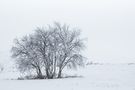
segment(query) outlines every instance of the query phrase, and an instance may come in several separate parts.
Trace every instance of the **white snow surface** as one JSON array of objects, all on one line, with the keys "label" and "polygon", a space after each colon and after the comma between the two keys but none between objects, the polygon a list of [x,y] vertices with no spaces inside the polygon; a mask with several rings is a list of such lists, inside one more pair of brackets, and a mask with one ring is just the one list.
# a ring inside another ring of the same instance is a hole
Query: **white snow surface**
[{"label": "white snow surface", "polygon": [[[76,75],[81,76],[83,77],[72,78],[54,79],[35,80],[11,80],[7,77],[10,76],[11,79],[16,77],[18,76],[16,72],[4,73],[4,72],[0,74],[0,79],[1,77],[0,84],[0,90],[135,90],[135,65],[133,64],[130,65],[126,64],[99,64],[95,65],[88,65],[84,68],[81,68],[76,71],[77,70],[70,70],[66,71],[66,70],[63,72],[69,75]],[[14,77],[12,76],[14,73]],[[5,79],[6,78],[8,79]]]}]

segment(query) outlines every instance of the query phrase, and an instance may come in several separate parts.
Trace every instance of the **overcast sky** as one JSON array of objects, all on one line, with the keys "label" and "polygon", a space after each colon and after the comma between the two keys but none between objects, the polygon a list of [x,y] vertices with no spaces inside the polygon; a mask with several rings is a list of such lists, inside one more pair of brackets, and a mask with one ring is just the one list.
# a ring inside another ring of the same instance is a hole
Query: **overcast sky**
[{"label": "overcast sky", "polygon": [[82,35],[87,38],[88,38],[87,42],[87,46],[85,52],[85,56],[90,59],[95,57],[98,61],[113,62],[135,62],[135,0],[0,0],[0,62],[4,63],[6,61],[10,60],[10,50],[13,43],[13,39],[17,37],[20,37],[26,34],[32,33],[35,28],[37,27],[44,26],[47,24],[52,24],[54,20],[55,21],[58,21],[62,23],[66,23],[71,25],[71,26],[80,28],[82,31]]}]

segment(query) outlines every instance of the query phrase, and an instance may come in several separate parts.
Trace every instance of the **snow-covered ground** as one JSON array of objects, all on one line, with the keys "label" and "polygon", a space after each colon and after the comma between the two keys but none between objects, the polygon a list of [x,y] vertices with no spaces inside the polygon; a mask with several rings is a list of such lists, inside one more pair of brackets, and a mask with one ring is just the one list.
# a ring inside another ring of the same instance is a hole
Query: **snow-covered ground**
[{"label": "snow-covered ground", "polygon": [[[2,77],[7,78],[6,77],[6,76],[4,77],[4,74],[0,74],[1,79],[0,82],[0,90],[135,90],[135,65],[133,64],[130,65],[126,64],[105,64],[101,65],[87,65],[83,70],[82,68],[77,71],[72,71],[64,72],[70,75],[78,75],[83,77],[73,78],[56,79],[44,80],[3,80]],[[12,75],[11,73],[7,75],[9,76]]]}]

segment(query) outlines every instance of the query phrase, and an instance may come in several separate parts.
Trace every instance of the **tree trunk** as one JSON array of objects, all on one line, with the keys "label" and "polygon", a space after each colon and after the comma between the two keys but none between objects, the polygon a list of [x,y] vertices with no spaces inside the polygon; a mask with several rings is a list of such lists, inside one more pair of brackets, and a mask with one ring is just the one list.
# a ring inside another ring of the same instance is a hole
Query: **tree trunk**
[{"label": "tree trunk", "polygon": [[53,70],[54,68],[53,74],[53,78],[55,78],[56,74],[56,56],[55,59]]},{"label": "tree trunk", "polygon": [[39,70],[39,76],[38,74],[39,78],[39,79],[43,79],[44,78],[42,74],[41,70]]},{"label": "tree trunk", "polygon": [[53,78],[53,75],[49,73],[49,71],[50,70],[46,69],[46,78],[51,79]]},{"label": "tree trunk", "polygon": [[47,69],[46,70],[46,78],[49,78],[49,73]]},{"label": "tree trunk", "polygon": [[37,78],[42,79],[44,78],[42,74],[41,70],[38,66],[37,71],[37,76],[38,74]]},{"label": "tree trunk", "polygon": [[58,74],[58,78],[62,78],[61,77],[62,70],[59,70]]}]

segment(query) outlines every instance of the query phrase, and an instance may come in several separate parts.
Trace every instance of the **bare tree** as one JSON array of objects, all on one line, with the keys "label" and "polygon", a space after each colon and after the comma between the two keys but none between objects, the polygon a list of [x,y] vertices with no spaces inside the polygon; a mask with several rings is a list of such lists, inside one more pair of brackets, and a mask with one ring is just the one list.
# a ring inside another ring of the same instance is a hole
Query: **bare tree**
[{"label": "bare tree", "polygon": [[1,73],[4,69],[4,68],[0,63],[0,71]]},{"label": "bare tree", "polygon": [[26,36],[21,39],[22,40],[15,39],[15,46],[12,47],[12,53],[13,51],[12,57],[15,58],[16,58],[16,62],[18,66],[18,68],[21,72],[30,71],[28,70],[33,70],[37,73],[37,77],[42,78],[42,74],[41,70],[42,66],[42,62],[39,57],[41,56],[36,52],[36,50],[33,36],[31,35],[28,36]]},{"label": "bare tree", "polygon": [[55,77],[53,76],[54,74],[53,75],[54,69],[53,63],[54,65],[54,63],[52,45],[52,36],[51,36],[53,32],[50,30],[51,31],[47,30],[46,30],[38,28],[35,33],[34,36],[35,34],[36,47],[35,47],[38,53],[39,53],[42,60],[42,63],[44,67],[45,71],[46,78],[50,78],[48,79]]},{"label": "bare tree", "polygon": [[20,71],[35,70],[37,73],[37,77],[42,78],[43,78],[43,73],[48,79],[55,78],[61,78],[61,74],[64,68],[67,67],[73,68],[77,68],[77,66],[83,66],[84,64],[84,60],[82,55],[81,54],[81,50],[83,50],[84,46],[83,40],[81,39],[80,38],[80,30],[71,28],[67,25],[62,25],[58,23],[54,23],[53,27],[49,25],[48,27],[44,28],[37,28],[35,31],[35,33],[28,36],[26,36],[21,39],[20,40],[16,39],[15,46],[13,46],[12,51],[12,56],[17,59],[16,60]]},{"label": "bare tree", "polygon": [[58,78],[62,77],[61,76],[62,70],[67,66],[71,68],[77,68],[77,66],[83,66],[84,64],[83,56],[81,54],[81,50],[84,48],[83,39],[80,39],[80,30],[76,29],[72,30],[74,29],[69,28],[69,26],[65,25],[61,26],[59,23],[55,23],[55,29],[53,30],[57,30],[56,33],[55,37],[56,36],[58,36],[59,43],[59,47],[57,51],[58,51],[58,57],[59,57],[57,61],[57,65],[59,69],[58,74]]}]

